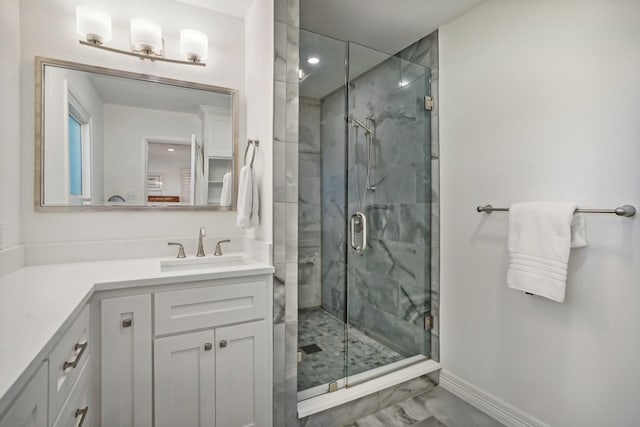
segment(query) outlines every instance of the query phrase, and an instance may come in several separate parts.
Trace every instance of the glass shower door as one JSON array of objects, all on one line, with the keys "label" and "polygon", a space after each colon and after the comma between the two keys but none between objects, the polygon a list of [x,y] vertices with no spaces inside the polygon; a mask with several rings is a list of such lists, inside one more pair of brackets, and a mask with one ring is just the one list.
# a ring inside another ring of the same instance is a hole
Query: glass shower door
[{"label": "glass shower door", "polygon": [[354,43],[348,43],[348,78],[347,103],[348,139],[346,150],[346,175],[348,236],[347,242],[347,384],[351,385],[426,359],[430,354],[430,332],[425,327],[425,317],[430,315],[431,183],[430,114],[425,109],[425,96],[430,95],[430,69],[403,59],[401,55],[391,56]]}]

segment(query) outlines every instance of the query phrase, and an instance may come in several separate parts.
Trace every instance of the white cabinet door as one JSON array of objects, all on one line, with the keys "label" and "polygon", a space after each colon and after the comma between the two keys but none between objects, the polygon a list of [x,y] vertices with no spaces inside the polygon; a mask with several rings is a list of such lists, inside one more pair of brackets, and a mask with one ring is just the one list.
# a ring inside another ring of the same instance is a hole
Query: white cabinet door
[{"label": "white cabinet door", "polygon": [[23,391],[16,402],[11,406],[6,414],[0,421],[0,427],[47,427],[47,408],[48,372],[46,361]]},{"label": "white cabinet door", "polygon": [[102,300],[101,328],[102,342],[101,352],[102,356],[101,378],[102,388],[102,414],[101,418],[103,426],[133,427],[152,427],[152,367],[151,296],[147,294]]},{"label": "white cabinet door", "polygon": [[155,339],[154,349],[155,389],[155,427],[215,427],[215,337],[214,331],[204,331],[168,337]]},{"label": "white cabinet door", "polygon": [[271,391],[268,384],[270,359],[268,355],[266,321],[259,321],[220,328],[216,329],[217,350],[216,361],[216,427],[227,427],[270,426],[269,398]]}]

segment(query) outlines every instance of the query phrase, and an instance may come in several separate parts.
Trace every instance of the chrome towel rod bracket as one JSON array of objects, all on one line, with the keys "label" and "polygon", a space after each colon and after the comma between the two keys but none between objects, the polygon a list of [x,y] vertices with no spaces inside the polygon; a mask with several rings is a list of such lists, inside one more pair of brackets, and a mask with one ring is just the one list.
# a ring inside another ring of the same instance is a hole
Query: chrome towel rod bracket
[{"label": "chrome towel rod bracket", "polygon": [[[631,217],[635,216],[636,212],[636,208],[631,205],[624,205],[613,209],[581,209],[583,208],[576,209],[576,212],[581,213],[598,213],[615,214],[618,216],[627,217]],[[509,208],[496,208],[489,204],[482,206],[477,206],[477,212],[481,212],[490,213],[496,211],[500,211],[504,212],[509,211]]]}]

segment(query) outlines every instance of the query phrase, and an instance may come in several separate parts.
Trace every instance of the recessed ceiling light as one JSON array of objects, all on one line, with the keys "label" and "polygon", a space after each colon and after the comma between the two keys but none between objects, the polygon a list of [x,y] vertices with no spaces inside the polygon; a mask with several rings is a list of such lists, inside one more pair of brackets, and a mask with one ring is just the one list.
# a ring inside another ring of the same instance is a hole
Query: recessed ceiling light
[{"label": "recessed ceiling light", "polygon": [[411,82],[404,80],[403,80],[399,82],[399,87],[403,87],[408,85]]},{"label": "recessed ceiling light", "polygon": [[167,150],[170,152],[174,152],[176,150],[173,148],[168,148]]},{"label": "recessed ceiling light", "polygon": [[314,65],[319,63],[320,61],[320,59],[316,57],[309,57],[307,61],[310,64]]}]

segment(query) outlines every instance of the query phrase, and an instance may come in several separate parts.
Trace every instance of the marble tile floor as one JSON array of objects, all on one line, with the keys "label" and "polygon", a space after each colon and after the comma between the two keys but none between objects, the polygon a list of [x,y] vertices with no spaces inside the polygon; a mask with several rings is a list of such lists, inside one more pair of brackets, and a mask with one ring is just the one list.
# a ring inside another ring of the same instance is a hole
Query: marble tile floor
[{"label": "marble tile floor", "polygon": [[343,427],[397,427],[409,426],[416,427],[504,427],[504,425],[490,417],[478,409],[444,389],[440,387],[436,387],[426,392],[399,402],[375,413],[348,424]]},{"label": "marble tile floor", "polygon": [[[315,344],[322,350],[307,354],[303,353],[302,362],[298,364],[298,390],[305,390],[309,388],[341,379],[348,375],[353,375],[403,359],[404,357],[362,333],[354,328],[349,328],[348,349],[345,345],[345,323],[321,309],[299,310],[298,319],[298,348]],[[348,365],[345,370],[345,359]]]}]

